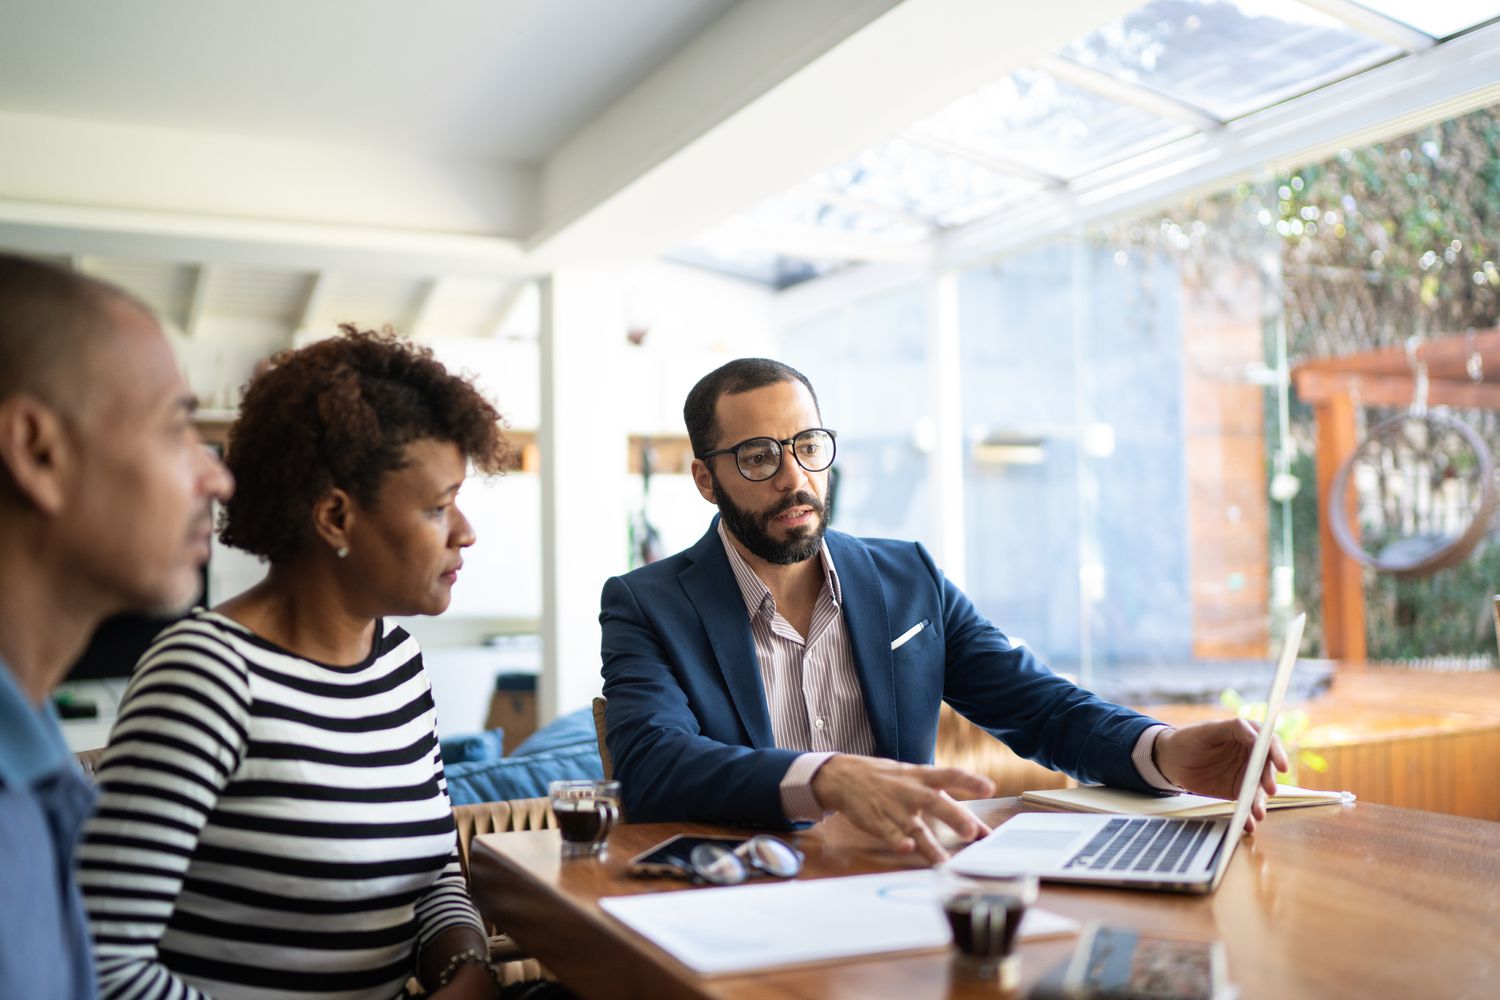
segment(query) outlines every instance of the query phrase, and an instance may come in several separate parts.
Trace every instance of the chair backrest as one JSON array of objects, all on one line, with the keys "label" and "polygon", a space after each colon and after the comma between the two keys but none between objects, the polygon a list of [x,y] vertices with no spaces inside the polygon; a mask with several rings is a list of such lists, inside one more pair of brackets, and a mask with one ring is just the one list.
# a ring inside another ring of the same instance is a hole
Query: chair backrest
[{"label": "chair backrest", "polygon": [[593,697],[592,709],[599,754],[605,779],[610,779],[614,778],[612,760],[606,741],[606,710],[607,700],[603,695]]},{"label": "chair backrest", "polygon": [[458,836],[459,858],[466,881],[469,875],[469,855],[473,837],[489,833],[547,829],[556,829],[557,823],[547,797],[453,806],[453,814]]},{"label": "chair backrest", "polygon": [[99,765],[105,752],[105,747],[75,752],[75,757],[83,774],[90,780],[94,779]]},{"label": "chair backrest", "polygon": [[[472,887],[469,860],[473,837],[482,834],[557,828],[557,823],[548,798],[542,797],[454,806],[452,811],[457,831],[459,859],[465,882]],[[523,957],[519,950],[507,942],[503,947],[494,937],[499,931],[486,919],[486,935],[492,938],[490,944],[492,957],[497,960]],[[547,974],[534,961],[528,959],[528,965],[508,969],[505,977],[507,982],[520,978],[536,978]]]}]

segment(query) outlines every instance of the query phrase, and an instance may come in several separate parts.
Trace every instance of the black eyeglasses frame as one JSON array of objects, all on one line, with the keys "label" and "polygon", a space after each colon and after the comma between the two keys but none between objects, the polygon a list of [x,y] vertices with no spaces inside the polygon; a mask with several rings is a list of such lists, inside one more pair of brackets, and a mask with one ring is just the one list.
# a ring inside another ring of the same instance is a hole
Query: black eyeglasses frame
[{"label": "black eyeglasses frame", "polygon": [[[813,473],[824,471],[831,467],[836,457],[837,449],[837,432],[831,429],[822,427],[805,428],[789,439],[778,439],[765,435],[753,436],[726,448],[715,449],[697,456],[701,460],[706,462],[713,457],[727,454],[736,456],[736,468],[743,478],[751,482],[765,482],[775,477],[780,471],[788,447],[799,465],[807,472]],[[760,479],[752,478],[741,466],[736,453],[743,447],[756,441],[769,441],[777,447],[777,465],[768,475]],[[830,456],[827,464],[815,469],[807,466],[797,454],[795,444],[798,439],[810,433],[822,433],[828,436],[830,443]]]}]

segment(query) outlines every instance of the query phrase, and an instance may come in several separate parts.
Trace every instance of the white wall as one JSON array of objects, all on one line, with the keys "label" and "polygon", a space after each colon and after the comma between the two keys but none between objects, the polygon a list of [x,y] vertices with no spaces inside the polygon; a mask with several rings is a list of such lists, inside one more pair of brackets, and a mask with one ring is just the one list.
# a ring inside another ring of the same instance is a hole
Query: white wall
[{"label": "white wall", "polygon": [[[611,305],[593,312],[579,340],[564,344],[557,359],[564,375],[597,363],[586,352],[611,359],[598,372],[603,388],[572,409],[578,424],[566,447],[597,437],[611,441],[632,434],[680,437],[685,433],[680,410],[688,390],[703,375],[733,357],[776,353],[770,313],[775,294],[761,286],[682,265],[660,262],[610,276]],[[518,653],[507,668],[485,642],[495,636],[538,631],[543,613],[543,490],[540,476],[516,471],[496,478],[471,477],[458,500],[477,530],[450,607],[442,617],[402,620],[429,654],[429,671],[445,708],[445,731],[477,727],[496,671],[517,668]],[[580,624],[595,621],[602,573],[626,570],[627,526],[644,502],[640,477],[625,474],[627,457],[622,449],[612,457],[589,457],[584,483],[556,491],[556,523],[564,533],[577,524],[595,527],[610,569],[587,572],[560,589],[556,597],[564,620]],[[505,338],[435,337],[427,342],[446,366],[471,376],[517,431],[538,431],[543,416],[539,344],[524,335],[536,329],[537,297],[530,295],[517,304]],[[204,325],[211,335],[176,339],[194,385],[217,405],[238,401],[237,389],[259,358],[284,345],[271,325],[240,319],[237,338],[221,336],[237,321],[214,317]],[[648,512],[670,554],[695,542],[713,514],[683,471],[659,470],[652,480]],[[210,568],[210,598],[220,601],[260,580],[265,568],[251,558],[216,543]],[[596,638],[570,652],[555,711],[576,707],[599,684]],[[647,330],[640,346],[629,344],[625,333],[634,327]]]}]

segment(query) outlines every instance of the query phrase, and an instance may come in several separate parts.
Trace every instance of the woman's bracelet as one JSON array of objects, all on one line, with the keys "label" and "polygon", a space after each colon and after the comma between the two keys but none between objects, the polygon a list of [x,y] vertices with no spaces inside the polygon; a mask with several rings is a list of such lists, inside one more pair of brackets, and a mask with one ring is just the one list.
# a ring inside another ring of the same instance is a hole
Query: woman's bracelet
[{"label": "woman's bracelet", "polygon": [[483,965],[498,990],[501,985],[499,973],[490,961],[487,953],[477,948],[470,947],[451,955],[437,978],[437,989],[442,989],[448,986],[460,967],[464,965],[477,963]]}]

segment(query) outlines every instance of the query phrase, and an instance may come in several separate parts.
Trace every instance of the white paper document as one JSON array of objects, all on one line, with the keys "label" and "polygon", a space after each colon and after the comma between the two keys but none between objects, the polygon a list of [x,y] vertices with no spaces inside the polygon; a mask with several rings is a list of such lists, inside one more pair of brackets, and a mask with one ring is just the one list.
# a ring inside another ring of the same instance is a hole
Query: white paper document
[{"label": "white paper document", "polygon": [[[699,974],[720,974],[874,954],[939,948],[949,945],[952,936],[941,909],[941,899],[959,888],[952,877],[932,869],[611,897],[599,900],[604,910]],[[1032,906],[1026,914],[1019,934],[1024,938],[1076,933],[1078,922]]]}]

